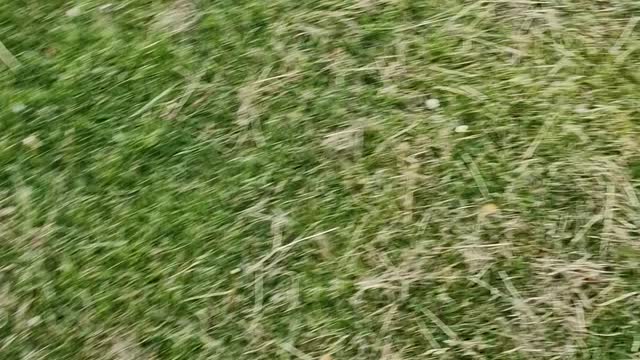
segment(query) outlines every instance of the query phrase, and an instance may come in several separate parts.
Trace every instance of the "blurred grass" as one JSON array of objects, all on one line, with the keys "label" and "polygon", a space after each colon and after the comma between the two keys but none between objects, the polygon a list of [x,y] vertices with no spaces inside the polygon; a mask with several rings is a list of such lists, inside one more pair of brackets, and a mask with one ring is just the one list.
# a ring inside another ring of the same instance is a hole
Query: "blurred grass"
[{"label": "blurred grass", "polygon": [[[0,40],[21,65],[0,70],[0,355],[4,359],[297,359],[496,359],[631,359],[640,347],[638,208],[638,87],[639,41],[635,30],[640,8],[634,1],[349,1],[140,1],[15,1],[0,3]],[[428,109],[427,99],[439,99],[440,107]]]}]

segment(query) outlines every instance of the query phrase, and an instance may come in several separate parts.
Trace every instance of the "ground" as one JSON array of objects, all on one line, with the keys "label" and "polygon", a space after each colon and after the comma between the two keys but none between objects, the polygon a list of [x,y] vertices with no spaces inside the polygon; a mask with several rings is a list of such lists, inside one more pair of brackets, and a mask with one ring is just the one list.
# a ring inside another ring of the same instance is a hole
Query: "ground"
[{"label": "ground", "polygon": [[640,348],[640,81],[640,4],[634,0],[428,0],[247,0],[109,1],[14,0],[0,2],[0,359],[154,359],[635,359]]}]

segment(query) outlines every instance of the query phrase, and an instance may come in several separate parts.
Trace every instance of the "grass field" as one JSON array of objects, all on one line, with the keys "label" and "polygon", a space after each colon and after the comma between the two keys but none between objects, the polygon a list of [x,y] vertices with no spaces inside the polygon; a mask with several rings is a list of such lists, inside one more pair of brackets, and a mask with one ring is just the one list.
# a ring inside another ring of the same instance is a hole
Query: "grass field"
[{"label": "grass field", "polygon": [[165,1],[137,0],[2,0],[0,6],[0,359],[110,359],[114,360],[283,359],[640,359],[640,24],[640,2],[633,0],[187,0]]}]

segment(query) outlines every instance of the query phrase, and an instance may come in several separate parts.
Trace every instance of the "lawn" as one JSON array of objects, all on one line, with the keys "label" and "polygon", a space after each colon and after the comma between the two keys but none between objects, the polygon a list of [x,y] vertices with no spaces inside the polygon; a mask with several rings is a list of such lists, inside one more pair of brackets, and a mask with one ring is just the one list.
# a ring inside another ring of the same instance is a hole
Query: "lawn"
[{"label": "lawn", "polygon": [[640,340],[640,3],[635,0],[172,0],[4,0],[0,6],[0,359],[222,360],[461,359],[639,359]]}]

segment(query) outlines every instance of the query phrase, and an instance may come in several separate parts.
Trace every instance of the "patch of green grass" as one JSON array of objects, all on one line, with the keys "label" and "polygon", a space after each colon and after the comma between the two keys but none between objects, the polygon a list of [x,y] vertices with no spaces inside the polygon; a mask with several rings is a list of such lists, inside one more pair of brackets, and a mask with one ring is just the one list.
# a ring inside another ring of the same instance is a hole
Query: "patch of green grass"
[{"label": "patch of green grass", "polygon": [[633,1],[571,1],[537,2],[434,0],[223,1],[183,0],[178,1],[9,1],[0,7],[0,86],[0,358],[7,359],[548,359],[632,358],[639,350],[638,304],[639,214],[638,80],[634,70],[640,62],[636,27],[638,7]]}]

